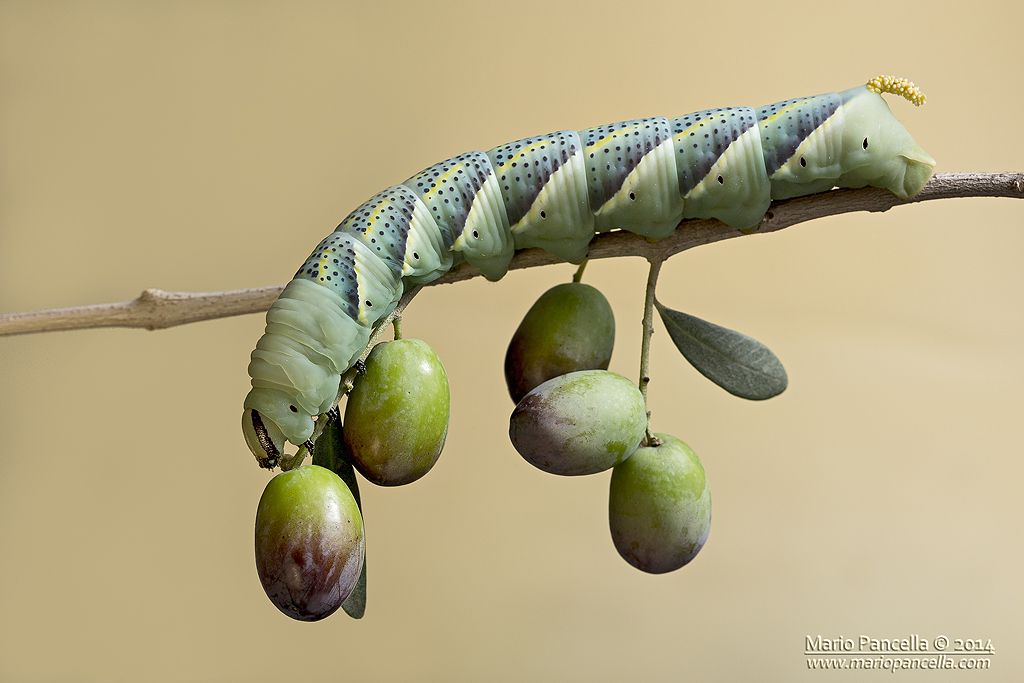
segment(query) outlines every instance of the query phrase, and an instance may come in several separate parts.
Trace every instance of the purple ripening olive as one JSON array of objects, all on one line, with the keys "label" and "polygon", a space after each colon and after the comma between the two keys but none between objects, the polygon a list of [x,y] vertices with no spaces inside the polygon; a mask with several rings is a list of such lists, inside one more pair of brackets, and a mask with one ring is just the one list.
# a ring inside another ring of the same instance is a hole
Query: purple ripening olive
[{"label": "purple ripening olive", "polygon": [[566,374],[547,381],[530,391],[517,405],[510,418],[510,439],[521,456],[540,470],[559,475],[584,475],[604,471],[629,458],[639,445],[647,426],[647,414],[643,396],[635,384],[623,376],[603,370],[588,370]]},{"label": "purple ripening olive", "polygon": [[255,557],[258,576],[266,593],[275,606],[288,616],[301,621],[318,621],[335,612],[356,586],[364,559],[365,546],[362,517],[350,489],[335,472],[316,465],[306,465],[277,475],[269,482],[259,502],[255,525]]},{"label": "purple ripening olive", "polygon": [[528,311],[511,339],[505,358],[504,371],[509,393],[514,402],[519,402],[528,392],[549,379],[575,371],[608,368],[613,350],[615,331],[614,315],[607,300],[600,291],[590,285],[579,283],[564,283],[551,288],[540,297]]}]

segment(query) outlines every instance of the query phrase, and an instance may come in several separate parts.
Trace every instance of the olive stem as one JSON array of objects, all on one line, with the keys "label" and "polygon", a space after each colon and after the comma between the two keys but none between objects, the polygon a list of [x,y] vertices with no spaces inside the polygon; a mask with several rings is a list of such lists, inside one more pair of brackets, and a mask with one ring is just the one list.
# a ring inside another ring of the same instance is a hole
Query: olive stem
[{"label": "olive stem", "polygon": [[572,281],[574,283],[580,283],[585,269],[588,263],[588,259],[584,259],[580,264],[573,276]]},{"label": "olive stem", "polygon": [[[648,258],[650,267],[646,285],[643,320],[642,324],[643,328],[640,363],[639,388],[644,400],[645,408],[648,404],[647,399],[647,392],[650,381],[649,366],[650,344],[653,333],[653,315],[656,285],[664,259],[656,257]],[[647,409],[648,422],[642,446],[658,446],[661,442],[651,433],[650,426],[651,411]]]},{"label": "olive stem", "polygon": [[397,315],[392,319],[392,323],[394,334],[394,339],[398,340],[402,339],[402,333],[401,329],[402,315]]},{"label": "olive stem", "polygon": [[286,454],[282,455],[279,464],[282,472],[287,472],[301,465],[305,458],[308,454],[308,450],[305,445],[301,445],[295,453],[290,456]]}]

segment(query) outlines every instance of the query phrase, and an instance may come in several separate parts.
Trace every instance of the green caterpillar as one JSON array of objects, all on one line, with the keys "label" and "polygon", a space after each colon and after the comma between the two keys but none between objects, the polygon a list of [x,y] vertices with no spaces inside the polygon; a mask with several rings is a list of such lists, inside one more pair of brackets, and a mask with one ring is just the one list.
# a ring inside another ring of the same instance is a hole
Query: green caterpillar
[{"label": "green caterpillar", "polygon": [[898,94],[920,106],[925,96],[908,80],[882,76],[847,91],[793,99],[757,108],[731,107],[706,110],[671,119],[656,117],[531,137],[481,152],[469,152],[441,162],[367,200],[320,243],[268,311],[266,328],[250,358],[252,389],[245,399],[242,423],[245,440],[263,467],[276,467],[286,442],[303,445],[314,432],[314,420],[337,405],[341,375],[356,363],[378,321],[395,309],[405,287],[430,282],[464,259],[493,281],[503,277],[516,249],[539,247],[568,262],[582,262],[594,233],[619,228],[656,240],[669,236],[683,218],[716,218],[741,231],[756,228],[773,200],[821,192],[834,187],[880,186],[903,198],[917,194],[931,176],[935,163],[891,113],[881,93]]}]

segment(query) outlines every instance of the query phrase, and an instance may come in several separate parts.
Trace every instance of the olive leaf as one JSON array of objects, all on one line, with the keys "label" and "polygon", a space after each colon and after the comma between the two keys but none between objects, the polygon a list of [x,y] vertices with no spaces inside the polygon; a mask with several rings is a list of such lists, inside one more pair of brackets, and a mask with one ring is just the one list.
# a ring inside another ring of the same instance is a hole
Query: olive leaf
[{"label": "olive leaf", "polygon": [[786,389],[788,381],[785,369],[773,352],[760,342],[739,332],[719,326],[688,314],[668,308],[655,300],[656,306],[670,336],[682,355],[704,376],[733,395],[752,400],[762,400],[774,397]]},{"label": "olive leaf", "polygon": [[[351,491],[361,514],[363,513],[357,479],[343,437],[343,427],[340,417],[335,415],[328,422],[323,432],[314,444],[312,463],[332,470],[344,481]],[[357,584],[347,599],[343,602],[342,607],[347,614],[356,619],[362,618],[365,612],[366,598],[366,578],[367,570],[365,556]],[[365,534],[365,515],[364,517],[364,536]]]}]

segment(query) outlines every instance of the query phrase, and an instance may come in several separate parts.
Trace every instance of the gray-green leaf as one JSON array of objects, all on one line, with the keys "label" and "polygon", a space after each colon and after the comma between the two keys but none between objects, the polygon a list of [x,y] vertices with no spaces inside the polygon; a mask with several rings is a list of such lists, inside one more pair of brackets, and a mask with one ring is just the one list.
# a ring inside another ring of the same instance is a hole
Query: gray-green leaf
[{"label": "gray-green leaf", "polygon": [[[361,513],[363,513],[357,479],[343,437],[343,429],[340,417],[335,416],[331,419],[314,445],[312,463],[332,470],[344,481],[353,494]],[[364,615],[366,602],[366,578],[367,574],[366,557],[356,586],[341,606],[349,616],[359,620]],[[365,514],[364,517],[364,536],[365,534]]]},{"label": "gray-green leaf", "polygon": [[752,400],[763,400],[776,396],[786,389],[788,381],[785,369],[773,352],[757,340],[730,329],[722,327],[685,313],[668,308],[656,301],[657,308],[671,338],[684,357],[704,376],[733,395]]}]

